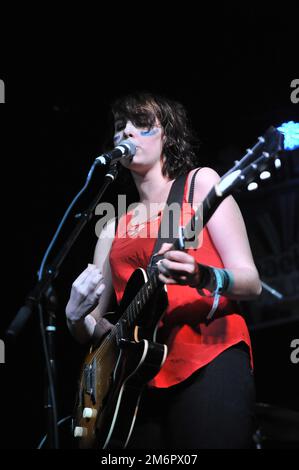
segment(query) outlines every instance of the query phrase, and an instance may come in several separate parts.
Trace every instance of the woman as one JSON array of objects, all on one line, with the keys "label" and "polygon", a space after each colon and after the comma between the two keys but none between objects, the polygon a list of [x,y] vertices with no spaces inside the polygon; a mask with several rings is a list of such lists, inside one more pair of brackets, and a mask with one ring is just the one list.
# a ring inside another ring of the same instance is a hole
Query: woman
[{"label": "woman", "polygon": [[[158,264],[160,280],[167,285],[168,305],[157,334],[168,346],[167,360],[143,393],[135,426],[128,447],[141,448],[203,449],[208,448],[248,448],[251,444],[254,395],[251,346],[248,330],[244,319],[237,311],[234,301],[254,298],[261,293],[261,284],[252,256],[242,216],[232,196],[222,202],[205,227],[197,247],[181,251],[169,250],[171,245],[164,243],[159,253],[165,256]],[[164,206],[174,180],[182,174],[188,174],[184,190],[184,202],[190,200],[190,187],[192,181],[193,205],[199,204],[219,180],[218,174],[211,168],[197,168],[197,159],[192,146],[192,136],[188,127],[186,113],[180,103],[146,93],[127,96],[117,101],[112,108],[114,119],[114,145],[127,138],[136,145],[137,151],[131,162],[121,162],[130,171],[139,195],[139,202],[133,211],[122,216],[115,235],[115,220],[111,220],[102,230],[95,251],[94,262],[74,282],[66,311],[69,329],[78,341],[85,342],[98,339],[110,329],[111,325],[103,315],[113,303],[114,294],[119,302],[129,278],[137,267],[146,268],[152,254]],[[212,316],[216,287],[221,284],[222,292],[217,309]],[[140,210],[141,206],[147,209],[147,216]],[[120,226],[125,227],[125,233],[120,234]],[[151,225],[150,236],[144,234]]]}]

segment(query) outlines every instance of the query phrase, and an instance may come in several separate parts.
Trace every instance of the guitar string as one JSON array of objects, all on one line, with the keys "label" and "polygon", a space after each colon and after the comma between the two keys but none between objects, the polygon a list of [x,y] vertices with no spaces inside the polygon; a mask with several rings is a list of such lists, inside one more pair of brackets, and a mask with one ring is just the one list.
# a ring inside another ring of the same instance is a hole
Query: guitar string
[{"label": "guitar string", "polygon": [[[117,334],[118,330],[118,326],[116,324],[113,329],[107,336],[104,340],[102,344],[97,351],[94,357],[97,357],[97,359],[101,359],[102,353],[105,353],[105,348],[108,344]],[[118,323],[121,321],[126,317],[131,317],[132,310],[134,307],[134,300],[127,308],[122,315],[119,320]],[[140,298],[140,291],[144,290],[144,285],[138,293],[135,300]],[[132,320],[134,318],[131,318],[131,322]]]},{"label": "guitar string", "polygon": [[118,322],[111,331],[106,337],[95,353],[93,357],[94,358],[100,359],[105,352],[105,348],[108,344],[117,334],[118,327],[117,326],[125,317],[129,317],[132,323],[134,317],[131,317],[131,313],[135,313],[135,318],[138,312],[134,312],[134,304],[136,304],[136,300],[140,301],[139,300],[141,296],[141,302],[138,306],[140,310],[148,300],[145,295],[143,298],[142,295],[144,293],[148,294],[151,290],[156,279],[155,278],[155,274],[150,276],[148,282],[144,284],[138,293],[133,301],[129,305],[126,309],[123,314],[118,321]]}]

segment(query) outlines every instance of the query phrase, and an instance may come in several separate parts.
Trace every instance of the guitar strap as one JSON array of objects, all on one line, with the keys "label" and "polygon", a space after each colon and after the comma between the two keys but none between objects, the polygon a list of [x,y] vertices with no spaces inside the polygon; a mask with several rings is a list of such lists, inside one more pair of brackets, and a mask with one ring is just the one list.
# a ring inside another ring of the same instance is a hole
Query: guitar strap
[{"label": "guitar strap", "polygon": [[[178,238],[179,232],[179,226],[174,227],[173,218],[173,212],[164,210],[161,221],[158,234],[151,258],[147,267],[148,274],[150,274],[157,269],[157,262],[164,257],[161,255],[157,256],[156,254],[161,248],[163,243],[169,243],[173,244],[176,238]],[[166,204],[166,207],[168,207],[173,203],[178,203],[182,209],[182,206],[185,186],[188,175],[188,173],[178,177],[173,183],[168,196]],[[199,167],[194,174],[191,181],[188,202],[192,206],[193,204],[193,200],[195,180],[196,175],[200,168]],[[168,237],[161,236],[162,232],[162,227],[164,228],[165,223],[169,224],[168,225]],[[167,214],[167,220],[166,217],[166,212]]]}]

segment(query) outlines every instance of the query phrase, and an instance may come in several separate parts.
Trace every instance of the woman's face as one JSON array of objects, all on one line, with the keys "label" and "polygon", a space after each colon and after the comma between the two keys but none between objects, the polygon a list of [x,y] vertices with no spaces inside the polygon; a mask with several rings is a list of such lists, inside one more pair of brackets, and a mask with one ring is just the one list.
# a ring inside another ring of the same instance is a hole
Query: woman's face
[{"label": "woman's face", "polygon": [[136,153],[131,162],[123,160],[120,161],[123,165],[131,170],[139,172],[150,168],[154,165],[158,163],[160,164],[163,148],[163,129],[157,120],[156,125],[151,129],[135,127],[131,121],[127,121],[124,128],[119,121],[115,123],[114,145],[117,146],[123,139],[128,139],[134,143],[136,147]]}]

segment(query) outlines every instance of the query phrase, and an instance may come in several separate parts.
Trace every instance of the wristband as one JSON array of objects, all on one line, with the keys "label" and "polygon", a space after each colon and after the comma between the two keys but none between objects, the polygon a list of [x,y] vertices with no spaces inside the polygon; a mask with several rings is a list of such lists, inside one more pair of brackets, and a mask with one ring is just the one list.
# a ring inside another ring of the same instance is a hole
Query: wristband
[{"label": "wristband", "polygon": [[197,287],[198,292],[205,297],[207,295],[201,290],[211,283],[214,287],[214,292],[208,297],[214,297],[213,305],[206,318],[206,325],[210,322],[214,314],[217,309],[219,304],[220,296],[225,293],[231,291],[233,286],[234,282],[233,274],[228,270],[206,266],[204,265],[198,264],[199,268],[202,272],[202,274],[199,285]]},{"label": "wristband", "polygon": [[200,281],[196,288],[200,290],[204,288],[210,283],[211,279],[211,274],[212,268],[208,266],[198,263],[197,262],[200,273]]}]

